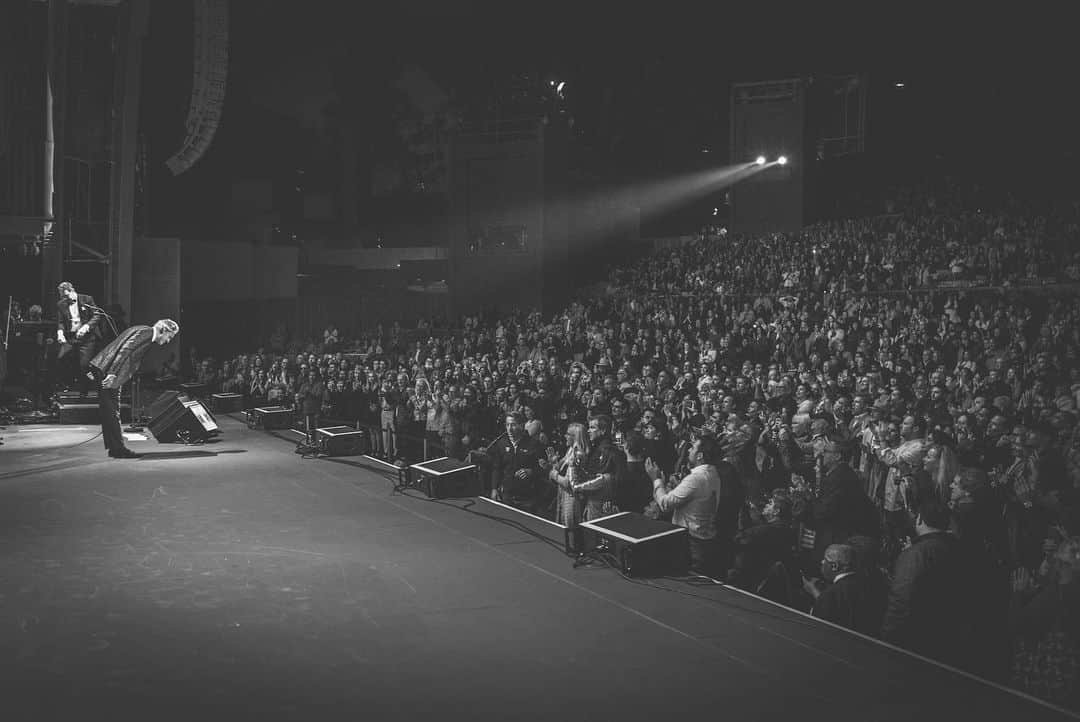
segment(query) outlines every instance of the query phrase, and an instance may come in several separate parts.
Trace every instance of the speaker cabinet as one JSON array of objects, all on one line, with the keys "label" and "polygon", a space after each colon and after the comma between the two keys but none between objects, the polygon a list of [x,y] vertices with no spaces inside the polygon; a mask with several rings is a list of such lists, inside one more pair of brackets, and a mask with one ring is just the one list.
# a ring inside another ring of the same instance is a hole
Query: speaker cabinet
[{"label": "speaker cabinet", "polygon": [[336,426],[317,429],[315,435],[317,447],[323,453],[329,456],[353,456],[367,453],[366,432],[362,430],[358,430],[348,426]]},{"label": "speaker cabinet", "polygon": [[222,432],[210,411],[198,400],[188,400],[186,396],[177,394],[167,401],[160,399],[154,403],[153,408],[159,411],[152,415],[147,428],[159,443],[179,442],[186,443],[199,443]]},{"label": "speaker cabinet", "polygon": [[162,393],[146,407],[145,414],[151,419],[155,419],[163,413],[179,399],[180,402],[189,400],[186,394],[176,391],[166,391]]},{"label": "speaker cabinet", "polygon": [[477,466],[447,456],[411,465],[409,469],[413,474],[414,483],[429,497],[438,499],[447,498],[468,498],[480,495],[484,492],[477,473]]}]

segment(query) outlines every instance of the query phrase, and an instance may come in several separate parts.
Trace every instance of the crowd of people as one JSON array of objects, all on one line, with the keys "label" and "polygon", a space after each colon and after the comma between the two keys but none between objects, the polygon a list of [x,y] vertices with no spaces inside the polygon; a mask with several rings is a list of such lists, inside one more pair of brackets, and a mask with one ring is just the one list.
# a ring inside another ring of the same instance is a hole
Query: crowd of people
[{"label": "crowd of people", "polygon": [[466,319],[452,332],[382,326],[347,338],[332,326],[313,339],[289,341],[283,328],[263,350],[222,361],[191,352],[185,374],[213,389],[244,394],[250,403],[293,405],[309,420],[322,414],[371,429],[371,451],[390,460],[414,454],[422,438],[453,456],[483,459],[489,494],[569,526],[616,510],[640,512],[687,528],[695,571],[1073,709],[1080,709],[1080,445],[1078,439],[1080,308],[1072,288],[1031,287],[1049,278],[1067,282],[1077,271],[1075,220],[938,204],[873,218],[821,224],[795,234],[710,238],[612,269],[606,293],[577,300],[555,316],[529,312]]}]

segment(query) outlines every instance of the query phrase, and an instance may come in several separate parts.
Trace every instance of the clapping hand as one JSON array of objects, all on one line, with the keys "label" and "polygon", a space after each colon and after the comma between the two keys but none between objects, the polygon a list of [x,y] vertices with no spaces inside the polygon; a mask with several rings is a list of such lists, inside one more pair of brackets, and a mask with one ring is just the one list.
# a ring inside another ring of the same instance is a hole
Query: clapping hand
[{"label": "clapping hand", "polygon": [[802,587],[806,593],[815,599],[821,594],[821,589],[819,585],[818,580],[802,576]]},{"label": "clapping hand", "polygon": [[651,457],[646,459],[644,466],[645,469],[650,478],[654,481],[662,480],[662,471]]},{"label": "clapping hand", "polygon": [[1027,568],[1019,567],[1012,572],[1011,579],[1013,591],[1017,593],[1023,593],[1032,589],[1034,585],[1034,581],[1030,571]]}]

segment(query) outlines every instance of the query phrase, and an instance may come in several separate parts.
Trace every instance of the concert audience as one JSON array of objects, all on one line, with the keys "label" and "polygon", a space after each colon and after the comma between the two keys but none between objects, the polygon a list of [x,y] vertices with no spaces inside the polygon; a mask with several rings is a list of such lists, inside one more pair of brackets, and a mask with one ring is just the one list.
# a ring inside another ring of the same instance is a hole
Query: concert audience
[{"label": "concert audience", "polygon": [[[195,357],[196,379],[215,385],[219,378],[287,405],[311,371],[332,382],[330,416],[371,429],[372,450],[391,460],[406,447],[405,436],[425,437],[453,457],[492,446],[494,493],[563,524],[622,508],[672,520],[680,511],[670,491],[692,472],[710,480],[725,475],[736,512],[719,521],[686,521],[702,540],[719,537],[712,576],[991,678],[1006,678],[1008,664],[993,633],[1013,631],[1012,684],[1076,709],[1080,639],[1073,614],[1077,572],[1065,562],[1080,532],[1080,436],[1080,305],[1072,288],[1056,289],[1043,282],[1077,267],[1078,209],[1033,214],[1009,202],[996,208],[966,197],[899,196],[892,215],[817,224],[795,234],[708,237],[611,270],[606,288],[549,317],[523,312],[465,317],[453,331],[426,324],[344,333],[328,327],[309,340],[289,338],[279,329],[266,351],[221,362]],[[836,598],[857,581],[869,599],[890,598],[881,624]],[[555,490],[570,468],[563,434],[575,423],[591,438],[573,437],[582,480]],[[800,571],[832,583],[816,602],[800,581]],[[658,501],[640,490],[643,469],[659,481]],[[1008,625],[1009,577],[1013,575],[1012,626]],[[1039,623],[1044,608],[1062,624]],[[542,469],[545,456],[555,463],[554,474]],[[544,455],[541,434],[555,447]],[[506,426],[513,442],[496,439]]]}]

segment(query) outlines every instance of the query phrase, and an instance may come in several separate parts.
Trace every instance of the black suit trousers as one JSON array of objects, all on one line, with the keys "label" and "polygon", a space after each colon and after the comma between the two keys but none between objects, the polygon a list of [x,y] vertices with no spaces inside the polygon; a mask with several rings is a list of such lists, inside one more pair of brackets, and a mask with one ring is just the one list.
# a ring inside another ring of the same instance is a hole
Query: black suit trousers
[{"label": "black suit trousers", "polygon": [[100,387],[101,378],[99,377],[99,412],[102,428],[102,434],[105,448],[110,451],[123,449],[125,446],[121,428],[120,411],[120,388],[106,389]]},{"label": "black suit trousers", "polygon": [[90,363],[99,350],[99,345],[96,338],[90,332],[74,343],[63,344],[56,359],[64,379],[74,378],[83,393],[89,389],[89,381],[85,374],[89,371]]}]

